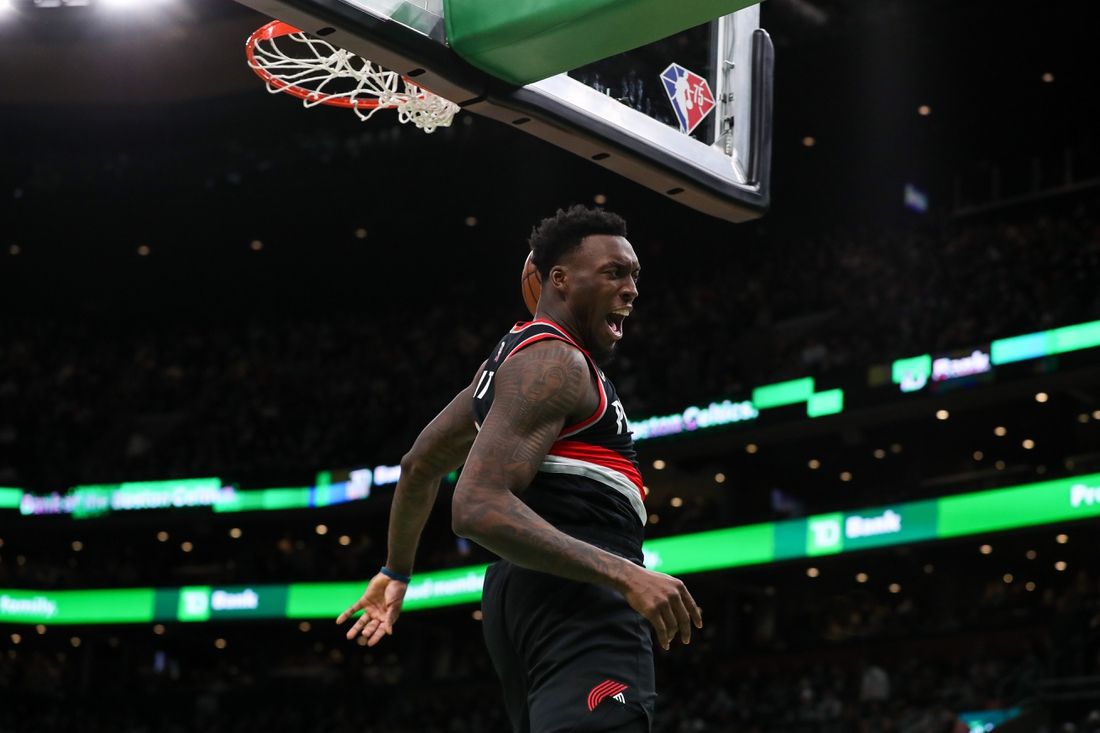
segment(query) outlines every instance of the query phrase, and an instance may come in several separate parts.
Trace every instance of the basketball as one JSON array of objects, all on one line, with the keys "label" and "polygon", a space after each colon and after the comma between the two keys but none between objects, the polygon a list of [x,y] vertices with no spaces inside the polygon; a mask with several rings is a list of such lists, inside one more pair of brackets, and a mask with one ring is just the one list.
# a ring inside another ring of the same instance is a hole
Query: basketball
[{"label": "basketball", "polygon": [[541,291],[541,278],[536,267],[532,261],[532,253],[529,253],[526,259],[521,279],[521,289],[524,301],[531,315],[535,315]]}]

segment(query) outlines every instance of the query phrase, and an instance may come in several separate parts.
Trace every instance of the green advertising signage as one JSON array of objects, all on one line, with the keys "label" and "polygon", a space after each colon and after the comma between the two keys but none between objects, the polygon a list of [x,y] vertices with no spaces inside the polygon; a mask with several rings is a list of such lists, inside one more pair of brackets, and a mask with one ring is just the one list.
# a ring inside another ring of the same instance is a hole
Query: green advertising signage
[{"label": "green advertising signage", "polygon": [[[475,566],[416,575],[406,592],[403,609],[409,611],[479,601],[481,594],[487,565]],[[367,581],[356,582],[293,584],[289,586],[285,614],[289,618],[312,618],[338,615],[362,595]]]},{"label": "green advertising signage", "polygon": [[1100,321],[1095,321],[993,341],[991,347],[991,360],[994,365],[998,365],[1070,352],[1100,346]]},{"label": "green advertising signage", "polygon": [[37,624],[112,623],[148,622],[153,620],[155,590],[146,588],[120,589],[60,591],[0,590],[0,621]]},{"label": "green advertising signage", "polygon": [[775,553],[773,525],[768,523],[718,530],[653,540],[643,544],[646,567],[670,574],[678,574],[767,563],[775,559]]},{"label": "green advertising signage", "polygon": [[937,537],[950,537],[1045,524],[1088,517],[1100,516],[1100,473],[1089,476],[1062,479],[1024,486],[939,498]]},{"label": "green advertising signage", "polygon": [[251,586],[194,586],[181,588],[176,591],[165,589],[158,589],[158,618],[171,618],[171,611],[175,609],[175,620],[188,622],[240,618],[282,618],[286,616],[288,589],[287,585],[255,585]]},{"label": "green advertising signage", "polygon": [[915,392],[922,389],[931,381],[942,381],[991,372],[992,367],[1093,348],[1100,347],[1100,320],[992,341],[988,353],[977,347],[967,356],[952,358],[945,356],[935,359],[928,354],[895,360],[892,365],[892,382],[900,386],[902,392]]},{"label": "green advertising signage", "polygon": [[348,471],[347,480],[332,482],[332,471],[318,472],[316,485],[308,487],[241,490],[234,486],[225,486],[219,478],[182,479],[73,487],[67,494],[54,493],[38,495],[18,489],[0,487],[0,509],[18,509],[24,516],[67,515],[79,520],[98,517],[114,511],[154,510],[206,507],[218,513],[265,510],[279,510],[329,506],[369,498],[373,486],[397,483],[401,466],[383,466]]},{"label": "green advertising signage", "polygon": [[[944,538],[959,537],[1100,516],[1100,473],[1014,487],[848,512],[838,512],[772,523],[765,523],[652,540],[642,545],[647,568],[675,575],[756,565],[785,560],[814,557]],[[316,618],[337,616],[361,596],[366,581],[238,586],[191,586],[179,588],[60,591],[0,590],[0,622],[43,624],[129,623],[159,621],[199,622],[253,618]],[[403,609],[408,611],[475,602],[480,599],[487,565],[418,574],[408,588]]]}]

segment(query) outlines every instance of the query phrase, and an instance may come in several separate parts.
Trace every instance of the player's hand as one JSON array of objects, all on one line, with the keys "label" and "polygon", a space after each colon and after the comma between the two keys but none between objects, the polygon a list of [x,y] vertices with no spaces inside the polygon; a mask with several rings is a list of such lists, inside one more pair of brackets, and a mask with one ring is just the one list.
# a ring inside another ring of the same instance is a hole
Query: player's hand
[{"label": "player's hand", "polygon": [[686,587],[680,580],[668,575],[633,566],[634,570],[629,574],[622,590],[625,598],[632,607],[650,621],[657,633],[658,643],[667,651],[678,632],[684,645],[690,642],[692,626],[702,628],[701,612]]},{"label": "player's hand", "polygon": [[375,646],[385,635],[392,634],[394,624],[399,616],[408,584],[391,578],[379,572],[370,581],[366,590],[361,598],[337,618],[336,622],[340,624],[351,618],[360,610],[365,611],[348,631],[346,637],[350,640],[360,635],[367,639],[367,646]]}]

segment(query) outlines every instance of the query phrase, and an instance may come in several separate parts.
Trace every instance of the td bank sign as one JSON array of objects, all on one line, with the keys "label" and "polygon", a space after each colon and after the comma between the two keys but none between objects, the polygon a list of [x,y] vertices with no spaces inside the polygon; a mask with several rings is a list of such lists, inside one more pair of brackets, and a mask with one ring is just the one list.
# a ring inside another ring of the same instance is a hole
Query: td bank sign
[{"label": "td bank sign", "polygon": [[216,619],[274,617],[284,617],[286,613],[287,586],[212,587],[206,586],[180,587],[177,615],[179,621],[204,621]]},{"label": "td bank sign", "polygon": [[887,508],[868,510],[856,513],[835,513],[810,517],[806,521],[806,556],[815,556],[886,545],[930,539],[936,535],[936,510],[934,502],[916,502]]}]

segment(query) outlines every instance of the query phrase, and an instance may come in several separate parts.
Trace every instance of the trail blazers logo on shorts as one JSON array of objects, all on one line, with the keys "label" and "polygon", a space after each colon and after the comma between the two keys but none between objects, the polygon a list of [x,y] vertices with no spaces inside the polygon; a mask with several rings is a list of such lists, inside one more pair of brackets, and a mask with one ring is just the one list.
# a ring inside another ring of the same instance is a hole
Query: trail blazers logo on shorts
[{"label": "trail blazers logo on shorts", "polygon": [[593,688],[588,695],[588,707],[591,712],[604,698],[611,697],[620,703],[625,705],[625,698],[623,693],[627,688],[627,686],[617,682],[608,680]]}]

